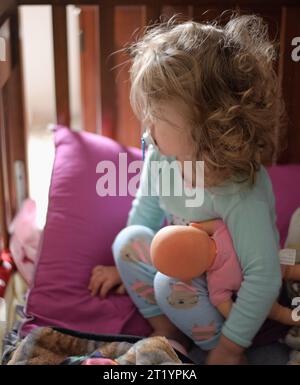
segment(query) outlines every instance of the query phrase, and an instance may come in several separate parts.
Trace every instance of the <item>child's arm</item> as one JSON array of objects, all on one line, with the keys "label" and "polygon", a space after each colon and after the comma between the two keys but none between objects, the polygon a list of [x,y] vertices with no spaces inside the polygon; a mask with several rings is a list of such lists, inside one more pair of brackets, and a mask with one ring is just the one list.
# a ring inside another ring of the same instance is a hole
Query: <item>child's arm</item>
[{"label": "child's arm", "polygon": [[271,309],[272,305],[276,302],[281,285],[281,275],[278,252],[279,247],[278,238],[270,211],[271,211],[267,201],[259,200],[257,195],[249,193],[247,196],[243,196],[233,208],[229,209],[225,204],[219,207],[225,223],[226,223],[231,234],[236,252],[239,257],[243,273],[244,278],[235,303],[225,324],[222,331],[223,335],[238,347],[243,348],[250,346],[252,340],[267,317]]},{"label": "child's arm", "polygon": [[[271,319],[286,325],[292,326],[299,325],[300,323],[299,321],[294,321],[292,317],[292,309],[283,306],[276,302],[272,307],[272,308],[267,317]],[[229,315],[232,308],[233,302],[229,300],[217,306],[218,309],[225,319],[227,319]]]},{"label": "child's arm", "polygon": [[154,164],[151,166],[151,162],[157,160],[157,151],[150,145],[147,152],[143,166],[140,179],[140,184],[137,192],[132,204],[131,210],[130,210],[127,222],[127,226],[137,224],[147,226],[156,232],[159,230],[165,217],[165,214],[159,204],[159,199],[158,195],[150,194],[155,192],[156,178],[159,175],[156,175],[155,170],[152,174],[153,179],[151,179],[151,167],[154,169]]}]

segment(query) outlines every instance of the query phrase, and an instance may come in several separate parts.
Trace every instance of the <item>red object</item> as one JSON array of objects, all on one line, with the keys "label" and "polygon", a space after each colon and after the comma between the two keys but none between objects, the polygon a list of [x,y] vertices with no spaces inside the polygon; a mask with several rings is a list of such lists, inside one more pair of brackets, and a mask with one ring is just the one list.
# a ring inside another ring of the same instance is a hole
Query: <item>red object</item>
[{"label": "red object", "polygon": [[1,253],[0,260],[0,297],[4,297],[5,291],[9,280],[15,267],[13,260],[9,251],[4,249]]}]

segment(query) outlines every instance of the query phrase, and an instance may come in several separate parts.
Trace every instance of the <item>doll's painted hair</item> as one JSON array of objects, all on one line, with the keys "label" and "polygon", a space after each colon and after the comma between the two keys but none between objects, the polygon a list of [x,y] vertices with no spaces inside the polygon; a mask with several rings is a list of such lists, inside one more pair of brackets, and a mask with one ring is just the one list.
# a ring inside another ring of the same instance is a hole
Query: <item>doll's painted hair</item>
[{"label": "doll's painted hair", "polygon": [[270,164],[276,160],[279,137],[284,108],[280,92],[279,82],[274,67],[274,60],[276,56],[276,47],[269,39],[267,26],[261,17],[254,15],[243,15],[233,14],[225,26],[220,26],[216,21],[204,24],[192,21],[179,22],[176,18],[146,28],[142,36],[127,49],[131,57],[130,77],[131,81],[130,101],[134,112],[143,125],[153,123],[158,116],[157,107],[171,100],[178,101],[186,107],[186,115],[187,128],[196,147],[191,150],[195,159],[205,161],[205,184],[215,185],[232,178],[238,181],[245,180],[253,184],[260,164]]}]

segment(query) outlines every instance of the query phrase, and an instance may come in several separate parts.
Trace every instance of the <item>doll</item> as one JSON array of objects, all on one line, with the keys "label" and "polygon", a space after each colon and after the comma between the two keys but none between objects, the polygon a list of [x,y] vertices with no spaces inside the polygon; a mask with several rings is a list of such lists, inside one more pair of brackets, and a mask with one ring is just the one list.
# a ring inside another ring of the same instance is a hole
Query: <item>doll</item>
[{"label": "doll", "polygon": [[[208,291],[211,303],[216,307],[225,318],[228,317],[233,303],[232,299],[232,295],[238,291],[243,280],[242,271],[234,247],[230,234],[224,222],[219,219],[197,223],[192,222],[187,226],[174,225],[165,227],[157,232],[152,241],[150,251],[152,262],[155,268],[162,273],[190,284],[192,279],[206,272],[207,278]],[[273,306],[269,315],[269,318],[287,325],[300,325],[300,321],[293,320],[292,315],[292,309],[283,306],[276,302]],[[288,280],[300,280],[300,265],[281,265],[283,279]]]}]

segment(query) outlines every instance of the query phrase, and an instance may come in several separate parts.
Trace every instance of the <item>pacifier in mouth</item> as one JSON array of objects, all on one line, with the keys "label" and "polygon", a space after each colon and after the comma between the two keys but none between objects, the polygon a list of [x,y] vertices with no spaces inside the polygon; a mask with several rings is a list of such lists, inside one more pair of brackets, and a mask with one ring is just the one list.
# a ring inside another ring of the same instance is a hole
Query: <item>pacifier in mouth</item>
[{"label": "pacifier in mouth", "polygon": [[146,130],[143,134],[141,138],[142,150],[142,157],[143,161],[145,158],[145,154],[146,146],[153,145],[155,147],[157,147],[153,138],[149,130],[147,128]]}]

